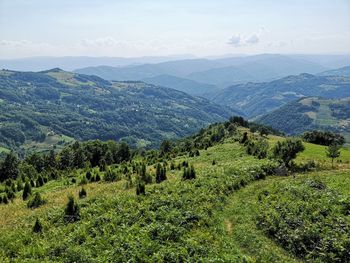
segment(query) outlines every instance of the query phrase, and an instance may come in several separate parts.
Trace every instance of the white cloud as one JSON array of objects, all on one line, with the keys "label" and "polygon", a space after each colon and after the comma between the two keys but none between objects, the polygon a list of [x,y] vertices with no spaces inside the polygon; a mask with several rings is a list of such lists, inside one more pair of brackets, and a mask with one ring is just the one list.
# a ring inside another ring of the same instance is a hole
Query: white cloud
[{"label": "white cloud", "polygon": [[242,39],[240,35],[241,34],[236,34],[238,35],[233,35],[230,39],[228,43],[229,44],[235,47],[238,47],[242,45]]},{"label": "white cloud", "polygon": [[247,36],[241,36],[241,34],[235,34],[229,39],[228,44],[233,46],[236,47],[241,47],[258,44],[260,40],[258,34],[254,34]]},{"label": "white cloud", "polygon": [[120,46],[121,42],[112,37],[102,37],[104,38],[90,39],[83,39],[80,43],[84,46],[90,47],[88,46],[99,47],[109,47]]},{"label": "white cloud", "polygon": [[257,34],[254,34],[252,35],[246,39],[246,43],[249,44],[257,44],[259,41],[259,36],[258,38]]}]

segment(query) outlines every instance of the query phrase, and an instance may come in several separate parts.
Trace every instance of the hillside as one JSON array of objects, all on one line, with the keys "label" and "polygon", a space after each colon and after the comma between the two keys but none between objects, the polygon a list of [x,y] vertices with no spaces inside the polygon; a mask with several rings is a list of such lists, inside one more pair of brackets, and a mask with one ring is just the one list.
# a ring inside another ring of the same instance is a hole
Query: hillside
[{"label": "hillside", "polygon": [[350,75],[350,66],[345,66],[347,67],[344,67],[337,69],[325,71],[318,74],[318,75],[325,76],[335,75],[336,76],[345,76],[349,77]]},{"label": "hillside", "polygon": [[173,89],[158,87],[140,82],[109,82],[98,77],[66,72],[59,69],[55,69],[38,73],[28,72],[0,71],[0,116],[1,120],[0,135],[1,146],[8,148],[21,148],[25,150],[33,150],[37,147],[46,149],[55,145],[59,147],[67,141],[74,139],[81,140],[97,139],[106,140],[110,139],[117,140],[123,139],[134,145],[144,146],[157,145],[162,139],[167,138],[181,137],[190,134],[208,124],[222,120],[234,114],[232,110],[218,106],[202,98],[196,98]]},{"label": "hillside", "polygon": [[[19,261],[116,262],[134,261],[157,262],[194,262],[198,261],[247,262],[302,262],[306,261],[335,262],[345,262],[349,257],[348,243],[349,217],[349,150],[342,149],[341,162],[337,163],[336,170],[329,170],[330,161],[323,156],[313,155],[313,149],[324,153],[324,147],[306,143],[306,150],[298,155],[296,162],[301,168],[305,162],[313,161],[323,165],[311,168],[319,171],[299,173],[294,176],[278,176],[273,173],[278,166],[277,160],[266,158],[259,159],[247,154],[246,147],[238,142],[246,130],[231,121],[210,126],[179,144],[163,153],[155,150],[132,156],[123,154],[119,144],[95,142],[75,144],[52,158],[51,170],[36,172],[34,166],[36,158],[27,158],[19,173],[38,183],[42,177],[46,178],[43,185],[34,184],[29,200],[22,200],[23,190],[17,190],[12,202],[0,204],[0,261],[5,262],[10,260]],[[71,167],[67,169],[58,168],[66,161],[66,155],[79,153],[86,157],[82,167],[78,168],[74,162],[70,162]],[[199,150],[193,157],[189,157],[198,144],[203,144],[221,132],[223,136],[211,146]],[[270,146],[286,138],[272,136],[255,138],[267,140]],[[36,207],[27,207],[38,193],[44,201]],[[97,161],[113,153],[108,165],[101,166]],[[183,178],[189,166],[196,173],[193,179]],[[166,177],[161,181],[156,181],[158,170],[165,168]],[[4,183],[0,183],[0,193],[3,197],[8,191]],[[73,206],[67,206],[68,196],[73,196]],[[20,185],[22,178],[9,183]],[[144,190],[140,190],[143,180],[147,180]],[[99,156],[89,155],[98,148]],[[232,125],[238,126],[232,133]],[[249,134],[250,139],[258,135]],[[127,157],[122,162],[121,156]]]},{"label": "hillside", "polygon": [[338,76],[317,76],[309,74],[302,74],[287,77],[269,82],[259,83],[251,83],[234,85],[219,91],[213,97],[212,101],[222,105],[224,105],[236,108],[242,111],[251,118],[263,115],[288,103],[306,96],[313,96],[322,97],[330,99],[350,97],[350,78]]},{"label": "hillside", "polygon": [[281,130],[289,134],[299,134],[307,131],[316,129],[339,132],[345,136],[348,142],[350,142],[350,98],[335,100],[330,100],[318,98],[314,98],[304,98],[286,105],[259,118],[257,121],[270,126],[276,129]]},{"label": "hillside", "polygon": [[171,75],[160,75],[150,78],[146,78],[141,81],[143,81],[147,83],[175,89],[195,96],[201,95],[202,96],[211,92],[215,92],[218,88],[214,85],[202,83],[187,79],[173,76]]}]

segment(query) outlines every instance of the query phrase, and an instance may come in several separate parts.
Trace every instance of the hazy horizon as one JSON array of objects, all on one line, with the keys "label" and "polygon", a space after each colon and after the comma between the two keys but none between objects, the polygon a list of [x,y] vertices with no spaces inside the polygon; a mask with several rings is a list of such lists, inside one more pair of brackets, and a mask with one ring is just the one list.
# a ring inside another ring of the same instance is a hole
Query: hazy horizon
[{"label": "hazy horizon", "polygon": [[260,1],[256,0],[242,1],[201,1],[195,0],[163,1],[157,0],[143,1],[139,0],[125,1],[99,1],[95,0],[85,1],[52,1],[34,0],[25,2],[17,0],[0,0],[0,58],[5,59],[44,56],[134,57],[155,56],[173,56],[189,54],[199,57],[220,56],[230,54],[234,56],[243,54],[250,55],[267,53],[276,54],[350,54],[350,2],[346,0],[322,1]]}]

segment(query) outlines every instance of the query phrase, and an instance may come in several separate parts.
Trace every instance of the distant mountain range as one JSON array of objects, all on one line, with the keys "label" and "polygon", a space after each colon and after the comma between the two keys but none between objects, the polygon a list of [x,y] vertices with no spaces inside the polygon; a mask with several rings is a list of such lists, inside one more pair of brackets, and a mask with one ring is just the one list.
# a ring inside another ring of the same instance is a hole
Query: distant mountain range
[{"label": "distant mountain range", "polygon": [[317,76],[303,73],[303,74],[290,76],[269,82],[257,83],[250,83],[235,85],[231,86],[212,95],[212,101],[222,105],[224,105],[239,109],[251,118],[255,118],[258,116],[263,115],[288,103],[299,99],[303,97],[316,96],[332,99],[350,97],[350,77],[334,76]]},{"label": "distant mountain range", "polygon": [[229,108],[219,106],[203,98],[197,98],[176,90],[152,85],[141,82],[115,82],[107,81],[95,76],[84,75],[55,69],[36,73],[32,72],[0,71],[0,146],[30,150],[38,146],[58,146],[68,139],[90,140],[88,139],[117,140],[123,139],[137,146],[157,145],[162,139],[180,137],[190,134],[211,123],[223,120],[231,116],[240,114]]},{"label": "distant mountain range", "polygon": [[241,57],[224,58],[212,60],[204,59],[197,59],[173,61],[154,64],[148,64],[124,67],[111,67],[107,66],[89,67],[75,70],[77,73],[95,75],[105,79],[122,81],[125,80],[140,80],[157,77],[161,75],[169,75],[187,79],[202,83],[214,85],[223,88],[235,83],[256,82],[267,81],[293,74],[305,73],[316,73],[327,70],[326,68],[315,63],[299,59],[292,58],[287,56],[266,54],[267,55],[261,55]]},{"label": "distant mountain range", "polygon": [[338,132],[344,135],[349,143],[350,141],[350,98],[342,99],[325,99],[312,97],[308,97],[287,104],[278,109],[267,114],[259,118],[257,121],[270,126],[274,128],[285,132],[289,134],[299,134],[309,130],[317,129]]},{"label": "distant mountain range", "polygon": [[347,67],[344,67],[332,70],[325,71],[318,74],[318,75],[325,76],[331,75],[342,76],[346,76],[350,77],[350,66],[345,66]]}]

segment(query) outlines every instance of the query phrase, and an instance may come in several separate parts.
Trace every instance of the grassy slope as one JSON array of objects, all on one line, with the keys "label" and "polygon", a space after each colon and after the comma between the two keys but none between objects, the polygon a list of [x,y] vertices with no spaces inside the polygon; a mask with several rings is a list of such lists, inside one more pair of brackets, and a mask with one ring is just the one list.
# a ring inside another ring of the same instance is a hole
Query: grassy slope
[{"label": "grassy slope", "polygon": [[[14,251],[27,257],[33,255],[48,260],[47,256],[54,246],[56,252],[59,247],[55,245],[62,242],[77,245],[73,252],[80,253],[79,241],[79,235],[91,228],[91,224],[98,218],[112,219],[115,215],[113,211],[117,208],[121,211],[127,211],[127,200],[135,200],[135,189],[124,190],[124,181],[112,183],[90,183],[86,186],[88,197],[79,201],[82,208],[82,220],[76,224],[63,225],[59,221],[69,193],[76,195],[81,187],[70,183],[66,179],[62,180],[50,182],[39,190],[47,200],[47,204],[35,210],[26,209],[26,203],[19,198],[9,205],[0,205],[0,230],[2,234],[0,238],[0,244],[7,244],[5,250],[0,248],[0,258]],[[212,259],[219,258],[230,262],[245,259],[260,262],[299,262],[267,237],[257,228],[255,220],[258,209],[257,197],[259,192],[283,181],[303,180],[306,176],[320,177],[333,187],[348,194],[347,185],[349,185],[349,165],[342,163],[341,170],[335,171],[314,172],[310,174],[298,175],[296,179],[289,177],[272,177],[251,183],[247,186],[229,195],[229,199],[224,199],[223,203],[213,209],[213,215],[208,225],[198,225],[190,229],[185,236],[185,241],[197,246],[201,241],[209,244],[206,249],[210,248],[207,257]],[[232,143],[227,143],[209,148],[207,151],[201,151],[200,157],[186,158],[178,157],[177,162],[187,159],[195,166],[198,176],[197,182],[201,182],[202,178],[211,178],[216,181],[215,176],[221,176],[239,168],[251,166],[259,162],[250,156],[246,156],[240,145]],[[181,180],[181,174],[178,170],[168,174],[168,180],[160,185],[147,186],[147,192],[151,191],[153,196],[161,193],[170,190],[168,198],[172,198],[172,192],[181,191],[185,185]],[[311,158],[322,160],[329,165],[329,161],[322,156],[323,150],[318,146],[306,144],[306,151],[298,157],[299,161]],[[110,245],[95,243],[111,237],[112,233],[106,233],[96,239],[87,239],[83,245],[88,246],[93,250],[88,250],[86,256],[91,256],[94,251]],[[36,217],[44,218],[44,236],[31,235],[31,228]],[[136,202],[147,203],[151,196],[148,195],[143,199]],[[198,203],[212,210],[212,203]],[[344,151],[343,159],[349,156],[349,151]],[[218,165],[212,165],[212,160],[216,161]]]}]

